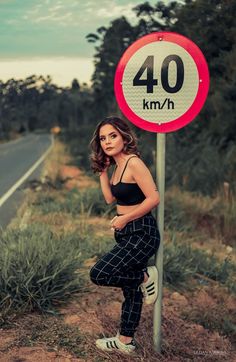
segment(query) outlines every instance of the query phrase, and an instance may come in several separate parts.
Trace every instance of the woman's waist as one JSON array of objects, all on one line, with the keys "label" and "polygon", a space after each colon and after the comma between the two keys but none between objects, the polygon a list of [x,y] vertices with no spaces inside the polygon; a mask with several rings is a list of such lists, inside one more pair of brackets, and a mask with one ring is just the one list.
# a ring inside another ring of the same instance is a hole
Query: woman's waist
[{"label": "woman's waist", "polygon": [[137,208],[140,204],[130,205],[118,205],[118,203],[116,208],[117,210],[117,214],[121,214],[123,215],[129,213]]},{"label": "woman's waist", "polygon": [[[131,222],[138,219],[144,218],[146,216],[150,216],[154,217],[151,211],[148,212],[142,216],[138,217],[137,218],[130,221]],[[116,215],[119,216],[121,216],[129,213],[120,213],[118,211]]]}]

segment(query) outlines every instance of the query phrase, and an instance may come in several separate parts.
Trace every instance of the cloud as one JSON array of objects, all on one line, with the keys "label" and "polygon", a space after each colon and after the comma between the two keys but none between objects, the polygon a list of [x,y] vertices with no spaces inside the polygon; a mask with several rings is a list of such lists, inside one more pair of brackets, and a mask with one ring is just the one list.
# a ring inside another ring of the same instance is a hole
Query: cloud
[{"label": "cloud", "polygon": [[60,24],[61,20],[65,19],[69,17],[69,13],[68,11],[65,15],[65,9],[68,10],[68,6],[63,5],[60,0],[59,1],[55,0],[53,1],[53,5],[51,7],[51,2],[47,0],[45,0],[43,4],[36,4],[26,11],[26,13],[23,17],[24,19],[28,19],[33,23],[50,22],[51,21],[55,22],[56,21]]},{"label": "cloud", "polygon": [[29,76],[33,75],[41,75],[45,76],[50,75],[52,78],[53,82],[60,86],[70,86],[73,79],[77,78],[80,83],[86,82],[86,83],[90,84],[90,81],[94,67],[93,62],[91,58],[73,57],[75,58],[57,57],[53,57],[51,58],[40,58],[18,59],[12,59],[0,60],[1,76],[1,80],[6,81],[11,78],[18,79],[24,79]]},{"label": "cloud", "polygon": [[60,4],[58,4],[54,6],[50,8],[49,7],[49,11],[53,12],[57,12],[56,11],[61,9],[65,7],[64,6]]},{"label": "cloud", "polygon": [[5,21],[5,23],[11,25],[15,25],[19,23],[19,20],[15,19],[9,19]]},{"label": "cloud", "polygon": [[124,5],[119,5],[119,0],[102,0],[99,2],[92,0],[86,2],[80,1],[63,2],[60,0],[44,0],[44,4],[39,4],[35,5],[25,13],[23,19],[28,19],[32,23],[36,23],[36,24],[44,22],[50,24],[51,20],[55,24],[56,21],[59,26],[62,25],[78,26],[78,24],[93,23],[93,18],[96,22],[100,22],[103,20],[113,19],[122,15],[130,19],[134,19],[135,15],[132,9],[135,4],[131,2]]},{"label": "cloud", "polygon": [[49,15],[40,17],[34,19],[34,22],[37,23],[48,21],[51,21],[60,23],[64,21],[65,20],[71,20],[68,18],[71,18],[72,14],[71,12],[66,13],[68,14],[58,15],[57,13],[53,13]]},{"label": "cloud", "polygon": [[115,5],[111,3],[108,7],[104,7],[99,9],[97,12],[97,16],[103,18],[111,18],[111,14],[113,18],[123,16],[125,16],[130,19],[131,18],[135,18],[136,16],[132,10],[132,9],[134,6],[134,4],[133,3],[129,3],[125,5]]}]

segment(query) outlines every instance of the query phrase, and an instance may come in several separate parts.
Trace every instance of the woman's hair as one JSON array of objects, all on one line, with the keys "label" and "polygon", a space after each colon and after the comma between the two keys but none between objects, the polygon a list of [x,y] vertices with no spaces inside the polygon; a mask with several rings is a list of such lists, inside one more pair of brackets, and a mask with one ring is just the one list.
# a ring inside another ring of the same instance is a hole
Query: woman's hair
[{"label": "woman's hair", "polygon": [[137,149],[137,139],[134,133],[130,128],[126,122],[121,119],[117,117],[107,117],[102,121],[98,124],[94,132],[90,145],[92,149],[92,152],[90,156],[91,167],[94,173],[103,171],[106,166],[106,158],[110,158],[110,164],[116,164],[112,156],[108,156],[103,150],[100,144],[100,140],[99,133],[101,127],[108,124],[113,126],[121,135],[124,141],[124,145],[123,152],[127,154],[135,154],[140,158],[140,154]]}]

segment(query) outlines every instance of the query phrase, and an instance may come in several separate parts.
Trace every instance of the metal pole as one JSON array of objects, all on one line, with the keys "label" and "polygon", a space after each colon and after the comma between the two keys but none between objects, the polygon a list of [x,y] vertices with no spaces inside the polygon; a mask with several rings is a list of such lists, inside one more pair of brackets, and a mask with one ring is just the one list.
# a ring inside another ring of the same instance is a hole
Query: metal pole
[{"label": "metal pole", "polygon": [[157,181],[157,185],[160,195],[160,202],[157,208],[157,221],[160,234],[160,244],[158,252],[155,256],[155,264],[158,270],[158,297],[154,305],[153,322],[153,336],[154,350],[161,353],[161,326],[162,304],[162,294],[163,272],[163,251],[164,217],[164,203],[165,181],[165,134],[157,133],[156,154],[156,170],[157,172],[156,177]]}]

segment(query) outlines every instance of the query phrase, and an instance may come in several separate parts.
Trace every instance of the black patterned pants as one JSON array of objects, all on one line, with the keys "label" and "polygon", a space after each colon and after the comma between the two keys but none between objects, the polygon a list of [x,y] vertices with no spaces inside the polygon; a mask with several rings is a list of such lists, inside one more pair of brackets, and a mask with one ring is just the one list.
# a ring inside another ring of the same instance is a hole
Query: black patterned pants
[{"label": "black patterned pants", "polygon": [[121,335],[133,337],[140,320],[142,305],[142,294],[140,286],[144,279],[144,271],[146,271],[148,260],[158,249],[160,241],[160,237],[156,221],[150,211],[145,215],[126,224],[124,228],[119,231],[115,231],[114,236],[117,243],[113,248],[100,259],[97,262],[90,271],[90,278],[96,285],[118,287],[122,288],[123,294],[125,298],[122,307],[120,330]]}]

